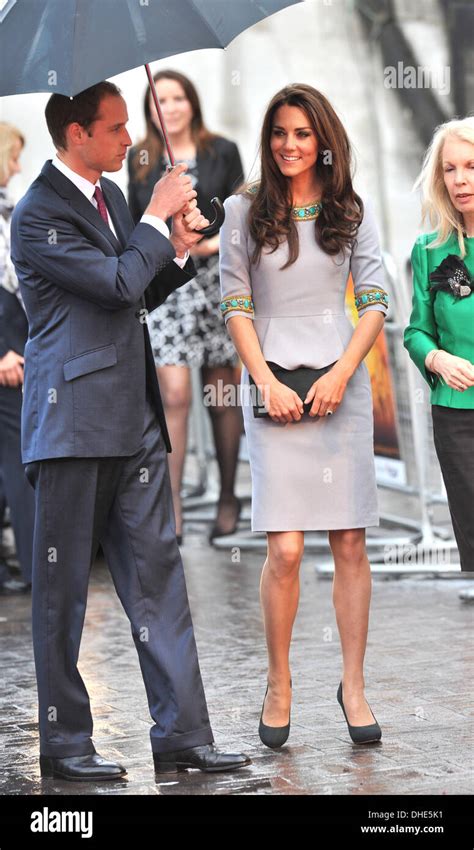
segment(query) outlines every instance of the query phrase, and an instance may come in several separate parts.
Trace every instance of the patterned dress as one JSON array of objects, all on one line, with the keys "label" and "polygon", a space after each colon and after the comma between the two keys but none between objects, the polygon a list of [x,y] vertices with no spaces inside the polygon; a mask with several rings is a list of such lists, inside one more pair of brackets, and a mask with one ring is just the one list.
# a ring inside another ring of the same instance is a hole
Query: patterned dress
[{"label": "patterned dress", "polygon": [[[191,367],[233,365],[238,364],[238,356],[222,321],[220,307],[219,264],[219,255],[215,253],[209,257],[194,257],[193,261],[197,271],[196,277],[172,293],[162,305],[148,316],[148,324],[156,366],[176,365]],[[185,160],[188,165],[187,174],[191,177],[194,189],[198,180],[197,161],[193,160]]]}]

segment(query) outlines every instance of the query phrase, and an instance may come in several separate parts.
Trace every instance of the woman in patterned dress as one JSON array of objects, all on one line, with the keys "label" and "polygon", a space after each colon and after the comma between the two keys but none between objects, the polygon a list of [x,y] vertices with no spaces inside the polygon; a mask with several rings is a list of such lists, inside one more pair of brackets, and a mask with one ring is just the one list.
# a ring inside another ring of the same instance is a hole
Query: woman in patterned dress
[{"label": "woman in patterned dress", "polygon": [[[196,277],[170,295],[164,304],[148,317],[149,329],[173,452],[168,456],[178,539],[182,541],[182,510],[180,494],[186,449],[188,415],[191,402],[191,384],[190,367],[200,367],[205,393],[218,402],[207,407],[210,414],[220,481],[220,493],[217,515],[210,539],[235,531],[242,506],[234,491],[242,422],[240,408],[223,404],[222,389],[235,383],[235,368],[240,360],[221,320],[218,264],[219,234],[201,241],[191,253],[197,272]],[[197,193],[198,206],[210,221],[215,217],[209,200],[216,195],[224,201],[243,180],[241,159],[236,144],[208,131],[203,122],[200,103],[195,87],[187,77],[173,70],[161,70],[154,78],[176,162],[186,162]],[[147,205],[154,186],[167,165],[159,122],[151,95],[147,92],[144,106],[147,135],[129,152],[129,204],[134,219],[138,221]]]}]

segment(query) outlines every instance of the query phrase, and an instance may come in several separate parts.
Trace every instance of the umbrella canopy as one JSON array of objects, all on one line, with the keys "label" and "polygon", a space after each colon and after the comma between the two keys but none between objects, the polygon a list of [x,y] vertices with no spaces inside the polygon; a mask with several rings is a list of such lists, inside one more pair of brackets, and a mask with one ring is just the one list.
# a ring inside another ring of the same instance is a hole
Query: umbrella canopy
[{"label": "umbrella canopy", "polygon": [[100,81],[149,62],[176,54],[200,49],[226,47],[240,32],[272,14],[304,0],[0,0],[0,96],[36,92],[49,92],[72,96]]},{"label": "umbrella canopy", "polygon": [[[243,30],[274,13],[304,0],[0,0],[0,96],[38,92],[56,93],[71,97],[100,81],[143,64],[146,69],[171,166],[175,162],[148,62],[175,54],[207,48],[224,48]],[[198,231],[206,236],[213,235],[223,223],[225,214],[222,202],[216,197],[211,200],[216,216],[209,226]]]}]

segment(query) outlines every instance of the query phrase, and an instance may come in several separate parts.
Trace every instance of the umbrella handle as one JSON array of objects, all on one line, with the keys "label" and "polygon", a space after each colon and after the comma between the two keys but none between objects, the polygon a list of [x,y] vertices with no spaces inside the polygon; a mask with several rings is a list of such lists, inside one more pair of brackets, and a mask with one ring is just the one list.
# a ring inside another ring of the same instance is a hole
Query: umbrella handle
[{"label": "umbrella handle", "polygon": [[217,197],[213,197],[210,202],[214,209],[215,213],[215,218],[208,226],[202,229],[196,229],[196,233],[202,234],[204,236],[211,236],[218,232],[224,221],[225,217],[225,210],[222,201]]}]

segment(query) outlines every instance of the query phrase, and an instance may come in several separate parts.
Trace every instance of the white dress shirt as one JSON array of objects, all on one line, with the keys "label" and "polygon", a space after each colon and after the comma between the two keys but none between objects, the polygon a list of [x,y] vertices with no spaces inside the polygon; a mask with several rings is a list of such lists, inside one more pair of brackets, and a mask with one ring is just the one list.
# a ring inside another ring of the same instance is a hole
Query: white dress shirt
[{"label": "white dress shirt", "polygon": [[[101,187],[99,178],[94,184],[74,171],[55,155],[51,163],[72,182],[85,196],[97,210],[97,203],[94,197],[95,187]],[[162,219],[157,216],[148,214],[143,214],[140,220],[141,223],[149,224],[161,233],[165,238],[169,239],[170,234],[168,226]],[[175,257],[174,261],[181,269],[186,263],[189,256],[188,250],[183,258]],[[110,213],[108,213],[109,226],[117,239],[117,234],[114,227]]]}]

